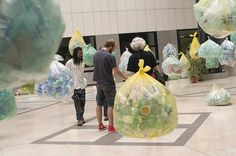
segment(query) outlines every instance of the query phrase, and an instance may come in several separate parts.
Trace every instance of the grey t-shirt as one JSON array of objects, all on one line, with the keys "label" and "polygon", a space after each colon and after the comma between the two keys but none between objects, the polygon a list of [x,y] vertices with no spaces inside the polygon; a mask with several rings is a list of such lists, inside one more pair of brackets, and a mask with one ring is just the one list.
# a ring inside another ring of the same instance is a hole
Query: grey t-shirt
[{"label": "grey t-shirt", "polygon": [[93,80],[99,82],[97,83],[109,84],[113,84],[115,83],[113,77],[112,73],[112,69],[115,67],[117,67],[116,62],[116,60],[114,56],[108,52],[104,51],[99,51],[97,52],[96,52],[93,59],[94,65],[94,71]]}]

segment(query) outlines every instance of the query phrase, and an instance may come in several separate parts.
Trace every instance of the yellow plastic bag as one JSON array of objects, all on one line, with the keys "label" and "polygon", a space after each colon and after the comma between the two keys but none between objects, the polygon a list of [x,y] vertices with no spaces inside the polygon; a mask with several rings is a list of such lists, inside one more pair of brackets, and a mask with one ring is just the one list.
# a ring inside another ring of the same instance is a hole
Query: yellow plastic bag
[{"label": "yellow plastic bag", "polygon": [[82,47],[82,48],[86,46],[86,44],[84,40],[82,35],[81,34],[79,30],[79,28],[77,28],[73,35],[72,36],[72,37],[69,43],[69,50],[72,56],[73,54],[73,50],[77,47]]},{"label": "yellow plastic bag", "polygon": [[117,130],[121,135],[129,137],[138,138],[146,138],[148,139],[164,135],[168,133],[174,129],[177,125],[177,117],[176,102],[174,96],[160,83],[144,72],[150,71],[150,67],[143,68],[144,64],[144,60],[139,60],[139,71],[128,79],[126,81],[119,89],[117,93],[115,98],[114,113],[114,118],[115,126]]},{"label": "yellow plastic bag", "polygon": [[182,65],[183,69],[187,70],[188,69],[192,66],[191,65],[189,61],[183,52],[180,52],[181,55],[182,53],[181,59],[180,57],[180,61]]},{"label": "yellow plastic bag", "polygon": [[196,36],[197,36],[197,32],[196,32],[192,35],[189,36],[194,38],[193,39],[191,44],[190,51],[189,52],[192,59],[198,59],[199,58],[198,53],[198,49],[200,48],[200,44]]},{"label": "yellow plastic bag", "polygon": [[29,82],[29,83],[22,86],[17,90],[20,95],[25,94],[34,94],[35,92],[35,82]]}]

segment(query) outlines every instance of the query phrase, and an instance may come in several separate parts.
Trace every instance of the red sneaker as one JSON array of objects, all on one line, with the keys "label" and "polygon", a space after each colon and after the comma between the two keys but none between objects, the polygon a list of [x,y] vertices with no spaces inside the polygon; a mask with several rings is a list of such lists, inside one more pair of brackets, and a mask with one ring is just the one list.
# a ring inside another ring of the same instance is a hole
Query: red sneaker
[{"label": "red sneaker", "polygon": [[114,127],[109,125],[108,129],[108,133],[116,133],[116,129]]},{"label": "red sneaker", "polygon": [[101,131],[107,129],[107,127],[103,125],[103,123],[99,124],[98,130]]}]

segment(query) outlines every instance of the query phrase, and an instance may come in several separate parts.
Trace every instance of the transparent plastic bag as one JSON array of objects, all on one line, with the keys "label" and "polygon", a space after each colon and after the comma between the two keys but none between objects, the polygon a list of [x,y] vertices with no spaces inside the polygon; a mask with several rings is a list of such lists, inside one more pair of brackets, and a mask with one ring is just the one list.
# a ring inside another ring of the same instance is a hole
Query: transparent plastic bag
[{"label": "transparent plastic bag", "polygon": [[201,28],[208,34],[215,37],[216,38],[223,38],[229,35],[234,31],[236,30],[236,1],[234,0],[201,0],[196,4],[194,6],[194,11],[196,19]]},{"label": "transparent plastic bag", "polygon": [[0,120],[1,120],[11,117],[15,116],[16,112],[16,106],[15,97],[13,91],[14,90],[0,90]]},{"label": "transparent plastic bag", "polygon": [[91,46],[93,45],[89,44],[87,45],[83,48],[83,57],[84,61],[87,66],[93,66],[93,57],[96,52],[96,49]]},{"label": "transparent plastic bag", "polygon": [[120,60],[119,68],[121,72],[127,72],[127,68],[129,59],[132,54],[127,50],[121,55]]},{"label": "transparent plastic bag", "polygon": [[235,46],[233,42],[228,41],[228,37],[221,45],[222,53],[220,56],[220,59],[219,60],[221,65],[225,65],[233,67],[235,65],[236,61],[235,50]]},{"label": "transparent plastic bag", "polygon": [[13,1],[5,0],[0,0],[0,45],[1,49],[0,54],[0,88],[14,88],[23,85],[32,80],[39,81],[47,77],[49,67],[52,59],[58,48],[62,38],[65,27],[58,4],[56,0],[11,0]]},{"label": "transparent plastic bag", "polygon": [[29,83],[24,85],[17,89],[17,93],[21,95],[24,94],[34,94],[35,92],[35,82],[31,82]]},{"label": "transparent plastic bag", "polygon": [[86,44],[83,38],[83,36],[82,36],[80,31],[78,27],[72,36],[69,42],[69,50],[72,56],[73,54],[73,50],[78,47],[81,47],[82,48],[86,46]]},{"label": "transparent plastic bag", "polygon": [[189,53],[191,58],[194,59],[199,59],[198,52],[199,47],[200,49],[200,44],[197,37],[195,36],[197,36],[197,32],[196,32],[192,35],[189,36],[194,38],[193,39],[190,47]]},{"label": "transparent plastic bag", "polygon": [[181,56],[180,61],[182,65],[183,69],[188,70],[191,66],[190,62],[189,61],[183,52],[180,52]]},{"label": "transparent plastic bag", "polygon": [[178,57],[178,51],[177,51],[175,46],[169,43],[163,48],[163,58],[164,60],[168,58],[168,57],[172,55],[176,57],[177,59]]},{"label": "transparent plastic bag", "polygon": [[173,55],[169,56],[167,59],[166,58],[162,64],[162,69],[165,74],[171,77],[174,77],[172,76],[176,77],[176,76],[180,78],[182,69],[182,67],[181,62],[174,56]]},{"label": "transparent plastic bag", "polygon": [[72,93],[73,95],[73,76],[70,70],[58,61],[55,60],[51,63],[49,77],[46,81],[36,85],[36,91],[38,95],[43,96],[59,97],[63,97],[70,96]]},{"label": "transparent plastic bag", "polygon": [[207,94],[208,101],[208,105],[214,106],[218,106],[229,105],[230,103],[230,96],[231,96],[229,92],[228,92],[223,88],[221,88],[216,85],[214,85],[211,89],[208,95]]},{"label": "transparent plastic bag", "polygon": [[207,69],[214,68],[218,68],[219,66],[219,60],[221,53],[222,55],[221,47],[216,43],[210,39],[209,39],[201,45],[198,51],[199,55],[199,57],[201,57],[206,59],[206,67]]},{"label": "transparent plastic bag", "polygon": [[138,138],[146,138],[148,139],[164,135],[172,131],[177,125],[177,117],[176,102],[174,96],[160,83],[147,74],[145,72],[151,69],[148,66],[143,69],[144,62],[142,59],[139,63],[140,70],[134,75],[125,81],[125,83],[121,86],[117,92],[115,99],[114,112],[114,118],[115,126],[117,130],[121,135],[129,137]]}]

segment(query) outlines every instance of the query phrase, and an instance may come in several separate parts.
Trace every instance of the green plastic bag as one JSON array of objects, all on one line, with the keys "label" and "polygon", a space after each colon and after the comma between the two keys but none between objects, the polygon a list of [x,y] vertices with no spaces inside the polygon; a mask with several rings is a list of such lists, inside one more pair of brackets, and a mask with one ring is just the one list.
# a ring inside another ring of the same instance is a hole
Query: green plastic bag
[{"label": "green plastic bag", "polygon": [[57,51],[63,35],[65,27],[61,14],[57,0],[0,0],[0,45],[1,49],[0,54],[0,88],[13,88],[18,87],[27,83],[33,80],[38,81],[44,79],[48,76],[48,72],[51,61],[54,55]]},{"label": "green plastic bag", "polygon": [[219,66],[219,59],[222,53],[220,45],[219,45],[210,39],[209,39],[201,45],[198,51],[199,55],[199,57],[205,58],[206,60],[206,68],[209,69],[214,68],[218,68]]},{"label": "green plastic bag", "polygon": [[196,4],[194,6],[194,11],[196,19],[201,28],[208,34],[215,37],[216,38],[224,38],[232,33],[232,32],[236,30],[236,1],[234,0],[201,0]]},{"label": "green plastic bag", "polygon": [[208,105],[213,106],[218,106],[229,105],[230,103],[230,98],[231,96],[229,92],[228,92],[223,88],[221,88],[216,85],[214,85],[211,89],[208,95],[207,94],[208,101]]},{"label": "green plastic bag", "polygon": [[6,119],[6,118],[14,116],[16,113],[16,105],[15,98],[14,94],[12,90],[1,90],[0,93],[0,120]]},{"label": "green plastic bag", "polygon": [[84,61],[87,66],[93,66],[93,57],[96,52],[96,49],[91,46],[93,45],[89,44],[87,45],[83,48],[83,57]]},{"label": "green plastic bag", "polygon": [[172,131],[177,125],[177,117],[176,102],[174,97],[163,85],[147,74],[145,72],[149,71],[151,68],[147,66],[143,69],[144,61],[140,59],[139,64],[140,70],[134,75],[128,78],[124,83],[118,90],[115,98],[114,113],[114,118],[115,126],[117,130],[121,135],[129,137],[138,138],[144,138],[148,139],[164,135]]}]

